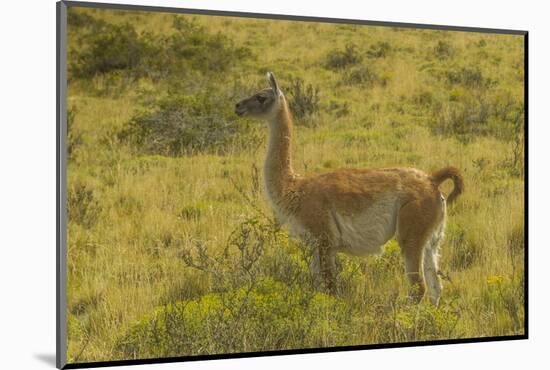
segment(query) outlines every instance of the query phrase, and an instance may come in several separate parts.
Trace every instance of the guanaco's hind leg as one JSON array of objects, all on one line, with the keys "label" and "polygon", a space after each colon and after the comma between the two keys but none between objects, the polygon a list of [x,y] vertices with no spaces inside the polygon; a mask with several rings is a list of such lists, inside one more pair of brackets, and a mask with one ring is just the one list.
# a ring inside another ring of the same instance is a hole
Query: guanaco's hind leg
[{"label": "guanaco's hind leg", "polygon": [[432,304],[438,306],[442,288],[442,284],[438,274],[439,245],[443,237],[444,231],[444,223],[441,223],[434,233],[432,234],[431,238],[425,248],[424,255],[424,273],[429,297]]},{"label": "guanaco's hind leg", "polygon": [[422,272],[422,261],[423,253],[422,242],[415,239],[400,238],[399,242],[405,261],[405,265],[406,273],[410,286],[409,296],[416,302],[419,302],[422,298],[425,292],[425,287],[424,278]]},{"label": "guanaco's hind leg", "polygon": [[[437,208],[433,207],[430,202],[422,203],[414,201],[403,206],[399,212],[397,227],[397,239],[402,251],[405,261],[405,265],[407,277],[411,286],[410,291],[410,296],[417,302],[421,301],[426,289],[424,279],[424,273],[429,272],[427,278],[430,283],[433,282],[433,277],[432,270],[423,268],[423,262],[426,263],[426,258],[430,261],[434,261],[432,251],[425,251],[426,244],[430,241],[436,222],[440,216]],[[431,292],[433,286],[428,286]]]}]

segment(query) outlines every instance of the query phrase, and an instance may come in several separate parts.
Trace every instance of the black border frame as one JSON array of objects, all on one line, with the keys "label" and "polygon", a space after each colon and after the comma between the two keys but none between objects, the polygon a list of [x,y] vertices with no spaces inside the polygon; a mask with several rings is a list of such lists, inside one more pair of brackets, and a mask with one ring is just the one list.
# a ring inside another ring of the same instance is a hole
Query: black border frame
[{"label": "black border frame", "polygon": [[[138,5],[72,1],[63,0],[56,3],[56,133],[57,137],[56,146],[56,272],[56,367],[60,369],[70,369],[195,361],[319,353],[437,345],[491,342],[528,339],[529,326],[528,243],[529,228],[528,223],[528,151],[528,104],[529,90],[528,86],[529,66],[528,31],[524,30],[498,29],[379,21],[257,13]],[[66,354],[66,256],[66,223],[67,219],[66,210],[67,168],[66,164],[67,106],[67,7],[80,7],[139,11],[239,17],[264,19],[364,25],[469,32],[519,35],[524,37],[524,194],[524,224],[525,228],[524,247],[524,334],[520,335],[454,339],[408,342],[373,344],[350,346],[235,353],[127,360],[121,360],[80,363],[67,363]]]}]

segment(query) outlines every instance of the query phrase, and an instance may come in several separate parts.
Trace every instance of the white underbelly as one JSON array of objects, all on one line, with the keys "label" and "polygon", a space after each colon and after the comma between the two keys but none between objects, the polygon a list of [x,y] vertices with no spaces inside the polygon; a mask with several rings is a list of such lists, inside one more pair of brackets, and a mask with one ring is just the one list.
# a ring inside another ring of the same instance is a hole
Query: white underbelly
[{"label": "white underbelly", "polygon": [[360,213],[353,215],[349,215],[333,211],[331,221],[331,232],[334,238],[333,243],[338,246],[338,251],[357,256],[362,256],[370,254],[379,254],[383,252],[382,246],[394,236],[396,230],[397,216],[397,199],[393,196],[388,196],[371,205],[369,208]]},{"label": "white underbelly", "polygon": [[[393,194],[389,194],[374,203],[367,209],[359,213],[351,215],[334,210],[330,212],[330,216],[329,227],[333,246],[340,252],[356,256],[363,256],[371,254],[381,254],[385,243],[395,235],[396,229],[398,210],[398,196]],[[276,217],[281,224],[287,224],[291,235],[302,237],[310,237],[307,228],[302,225],[299,219],[292,215],[287,214],[273,204]]]}]

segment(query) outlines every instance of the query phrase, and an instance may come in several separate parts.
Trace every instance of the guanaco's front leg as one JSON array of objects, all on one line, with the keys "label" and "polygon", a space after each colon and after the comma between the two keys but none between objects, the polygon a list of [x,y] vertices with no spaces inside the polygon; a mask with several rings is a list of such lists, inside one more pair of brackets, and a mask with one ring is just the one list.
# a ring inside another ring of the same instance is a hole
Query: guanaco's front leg
[{"label": "guanaco's front leg", "polygon": [[330,248],[330,245],[327,241],[323,240],[318,243],[319,258],[320,266],[320,270],[324,283],[326,292],[332,295],[336,295],[336,282],[335,259],[335,251]]}]

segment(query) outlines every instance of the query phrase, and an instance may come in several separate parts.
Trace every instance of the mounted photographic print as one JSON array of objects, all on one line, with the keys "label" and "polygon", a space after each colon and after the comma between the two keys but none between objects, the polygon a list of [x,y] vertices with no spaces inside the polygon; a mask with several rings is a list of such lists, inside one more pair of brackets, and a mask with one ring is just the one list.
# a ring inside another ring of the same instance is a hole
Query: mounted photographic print
[{"label": "mounted photographic print", "polygon": [[485,29],[90,3],[62,2],[58,6],[58,367],[63,368],[254,356],[527,338],[526,150],[527,114],[527,31]]}]

